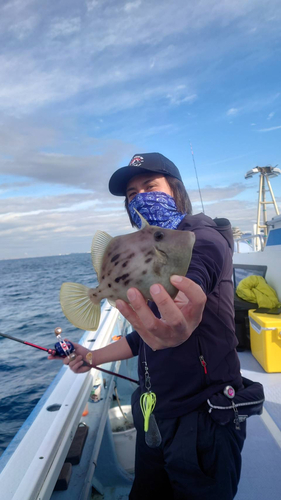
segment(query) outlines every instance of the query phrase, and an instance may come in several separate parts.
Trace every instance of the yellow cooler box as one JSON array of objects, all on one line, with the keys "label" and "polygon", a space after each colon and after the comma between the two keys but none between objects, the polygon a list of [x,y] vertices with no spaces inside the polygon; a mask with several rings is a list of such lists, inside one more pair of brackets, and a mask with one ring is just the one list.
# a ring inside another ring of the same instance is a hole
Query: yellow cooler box
[{"label": "yellow cooler box", "polygon": [[249,315],[250,331],[250,341],[252,354],[262,366],[266,372],[281,372],[281,314],[267,314],[255,312],[252,310],[247,311]]}]

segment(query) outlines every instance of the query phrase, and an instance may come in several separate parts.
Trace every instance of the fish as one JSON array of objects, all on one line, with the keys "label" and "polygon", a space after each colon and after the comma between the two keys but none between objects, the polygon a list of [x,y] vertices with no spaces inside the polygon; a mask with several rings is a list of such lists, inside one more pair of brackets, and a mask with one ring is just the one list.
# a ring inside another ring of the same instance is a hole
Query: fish
[{"label": "fish", "polygon": [[60,291],[60,302],[63,313],[70,322],[79,329],[90,331],[96,331],[99,325],[101,310],[100,303],[102,299],[107,299],[111,305],[115,306],[116,300],[121,299],[128,303],[127,290],[132,287],[138,288],[146,300],[152,300],[150,293],[150,286],[156,283],[161,284],[173,299],[179,291],[170,283],[170,276],[175,274],[185,276],[189,266],[195,241],[194,232],[174,230],[151,225],[138,213],[142,222],[141,227],[138,231],[116,237],[112,237],[104,231],[97,231],[94,236],[91,248],[92,263],[97,275],[99,285],[95,288],[89,288],[81,284],[66,282],[62,284]]}]

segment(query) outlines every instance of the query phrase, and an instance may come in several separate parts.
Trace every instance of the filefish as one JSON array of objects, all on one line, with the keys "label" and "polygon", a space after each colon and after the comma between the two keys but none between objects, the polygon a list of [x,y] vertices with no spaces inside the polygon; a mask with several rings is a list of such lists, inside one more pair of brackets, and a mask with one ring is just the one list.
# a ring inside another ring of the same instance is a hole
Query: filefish
[{"label": "filefish", "polygon": [[106,298],[114,307],[116,299],[121,299],[128,302],[126,293],[129,288],[134,287],[138,289],[147,300],[152,298],[149,291],[151,286],[156,283],[162,284],[173,299],[179,291],[170,283],[170,276],[175,274],[185,276],[190,263],[195,237],[194,233],[190,231],[179,231],[150,225],[139,213],[142,223],[140,230],[134,233],[113,237],[102,231],[97,231],[93,239],[91,250],[92,263],[97,275],[99,285],[95,288],[90,288],[77,283],[63,283],[60,292],[60,301],[63,312],[69,321],[79,329],[94,331],[99,327],[101,309],[100,304],[101,300]]}]

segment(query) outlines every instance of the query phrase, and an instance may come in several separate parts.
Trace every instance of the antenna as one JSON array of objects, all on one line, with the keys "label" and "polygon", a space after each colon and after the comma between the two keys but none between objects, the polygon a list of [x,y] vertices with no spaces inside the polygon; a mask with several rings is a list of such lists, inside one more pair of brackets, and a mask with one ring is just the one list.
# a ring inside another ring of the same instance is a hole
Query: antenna
[{"label": "antenna", "polygon": [[193,163],[196,176],[198,188],[199,193],[201,202],[202,208],[203,213],[205,214],[204,208],[203,201],[200,188],[199,181],[197,173],[197,171],[195,163],[194,155],[191,142],[190,141],[190,146],[192,155]]}]

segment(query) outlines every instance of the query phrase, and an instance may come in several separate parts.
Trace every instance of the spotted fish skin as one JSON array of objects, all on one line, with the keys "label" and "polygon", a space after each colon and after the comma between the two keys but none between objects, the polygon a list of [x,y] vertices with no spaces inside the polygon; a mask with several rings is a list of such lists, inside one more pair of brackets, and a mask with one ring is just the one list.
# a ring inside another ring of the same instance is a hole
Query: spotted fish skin
[{"label": "spotted fish skin", "polygon": [[152,299],[149,290],[151,285],[155,283],[161,283],[173,298],[178,290],[171,284],[169,279],[172,274],[186,275],[195,239],[194,233],[186,231],[176,231],[168,229],[164,229],[154,226],[147,226],[138,232],[113,238],[106,250],[102,263],[100,286],[95,289],[91,289],[90,298],[92,302],[97,303],[104,298],[114,301],[118,299],[128,301],[126,293],[129,287],[137,287],[146,299]]},{"label": "spotted fish skin", "polygon": [[86,330],[96,330],[99,324],[100,314],[100,301],[106,298],[113,306],[118,298],[128,302],[127,290],[132,287],[138,288],[146,299],[152,299],[150,292],[150,286],[156,283],[163,285],[171,297],[175,297],[178,291],[170,282],[170,276],[175,274],[185,276],[187,272],[191,258],[195,237],[194,233],[190,231],[181,231],[151,226],[143,219],[143,224],[140,230],[136,232],[112,238],[106,233],[98,231],[93,239],[92,250],[92,262],[98,277],[99,285],[95,288],[89,288],[76,283],[63,283],[60,294],[61,307],[68,320],[77,327]]}]

